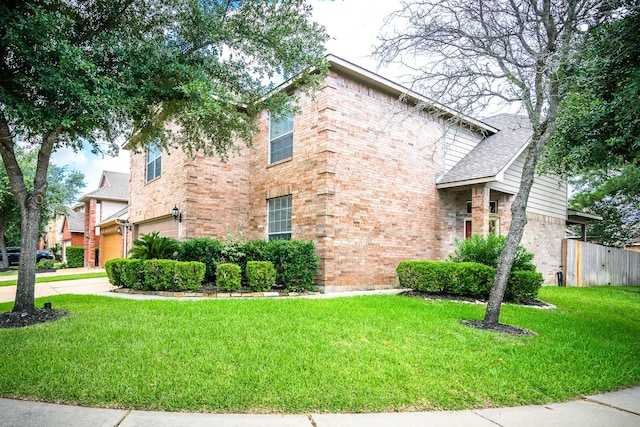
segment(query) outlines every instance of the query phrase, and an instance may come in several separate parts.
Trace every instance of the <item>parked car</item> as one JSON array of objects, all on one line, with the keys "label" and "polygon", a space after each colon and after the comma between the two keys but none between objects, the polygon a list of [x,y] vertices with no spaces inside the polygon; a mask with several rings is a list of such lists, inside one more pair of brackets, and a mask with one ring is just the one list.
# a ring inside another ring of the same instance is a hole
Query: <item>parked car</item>
[{"label": "parked car", "polygon": [[[15,265],[19,264],[20,254],[20,247],[7,247],[7,253],[9,261],[9,265]],[[48,249],[47,249],[37,251],[36,262],[39,262],[45,259],[53,260],[55,258],[52,252]]]}]

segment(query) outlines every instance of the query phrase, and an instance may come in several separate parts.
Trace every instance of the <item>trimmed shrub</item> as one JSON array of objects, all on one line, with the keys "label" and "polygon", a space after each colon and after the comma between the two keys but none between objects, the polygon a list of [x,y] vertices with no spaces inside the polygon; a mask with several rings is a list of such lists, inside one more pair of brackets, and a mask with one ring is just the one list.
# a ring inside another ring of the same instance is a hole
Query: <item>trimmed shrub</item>
[{"label": "trimmed shrub", "polygon": [[105,269],[107,276],[109,280],[112,285],[118,287],[122,287],[126,285],[122,279],[122,274],[123,264],[127,262],[127,259],[123,258],[113,258],[105,262]]},{"label": "trimmed shrub", "polygon": [[144,290],[157,290],[161,291],[173,289],[175,286],[174,274],[176,261],[159,259],[143,260],[144,278]]},{"label": "trimmed shrub", "polygon": [[84,266],[84,246],[69,246],[65,248],[66,262],[67,268],[78,268]]},{"label": "trimmed shrub", "polygon": [[144,290],[144,267],[143,260],[139,259],[124,259],[122,264],[121,273],[121,280],[125,287],[137,290]]},{"label": "trimmed shrub", "polygon": [[[403,261],[396,267],[400,285],[420,292],[443,292],[457,295],[488,299],[495,275],[495,268],[481,264],[469,262],[461,263],[442,261]],[[531,271],[517,271],[511,273],[505,293],[505,301],[512,301],[519,302],[536,298],[540,287],[543,282],[542,274]]]},{"label": "trimmed shrub", "polygon": [[276,271],[274,265],[268,261],[248,261],[247,263],[245,272],[249,288],[255,291],[266,291],[270,290],[276,279]]},{"label": "trimmed shrub", "polygon": [[241,269],[238,265],[230,263],[222,263],[218,264],[216,272],[216,285],[221,289],[228,291],[234,291],[240,288],[241,284]]},{"label": "trimmed shrub", "polygon": [[55,268],[55,260],[45,259],[37,263],[35,267],[37,271],[38,270],[53,269]]},{"label": "trimmed shrub", "polygon": [[[467,239],[460,240],[455,239],[456,249],[454,253],[448,257],[448,261],[459,262],[475,262],[497,268],[498,260],[506,241],[506,236],[497,235],[490,233],[485,238],[478,235],[474,235]],[[530,264],[535,255],[522,246],[518,246],[511,271],[517,271],[529,269],[534,264]]]},{"label": "trimmed shrub", "polygon": [[452,281],[453,263],[446,263],[438,261],[421,261],[416,260],[412,261],[404,261],[400,262],[396,270],[399,280],[400,286],[423,292],[442,292],[444,289],[444,284]]},{"label": "trimmed shrub", "polygon": [[447,263],[455,265],[455,269],[452,272],[450,282],[444,284],[444,291],[452,294],[483,298],[488,298],[492,285],[495,274],[495,269],[486,265],[470,262],[465,262],[461,263]]},{"label": "trimmed shrub", "polygon": [[183,241],[180,246],[178,253],[178,261],[197,261],[205,264],[204,282],[208,283],[215,283],[216,277],[216,267],[222,258],[222,243],[218,240],[207,238],[197,238]]},{"label": "trimmed shrub", "polygon": [[535,299],[544,281],[542,274],[534,271],[514,271],[510,273],[505,294],[505,300],[509,301],[522,302],[528,300]]},{"label": "trimmed shrub", "polygon": [[174,270],[175,278],[175,285],[178,291],[196,291],[201,288],[205,275],[206,267],[204,263],[195,261],[190,262],[175,262]]},{"label": "trimmed shrub", "polygon": [[279,285],[288,290],[296,292],[313,289],[313,285],[315,277],[318,271],[318,258],[315,254],[315,248],[313,242],[309,241],[289,240],[276,240],[267,242],[265,249],[266,260],[271,261],[275,266]]}]

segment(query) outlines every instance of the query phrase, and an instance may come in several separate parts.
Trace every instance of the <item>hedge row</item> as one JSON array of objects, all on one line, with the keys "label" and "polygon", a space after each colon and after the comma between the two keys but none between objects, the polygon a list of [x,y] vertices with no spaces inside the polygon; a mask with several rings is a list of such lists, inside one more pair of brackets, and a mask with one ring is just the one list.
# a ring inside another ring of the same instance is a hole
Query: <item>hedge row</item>
[{"label": "hedge row", "polygon": [[216,283],[216,267],[222,263],[232,263],[240,266],[242,274],[241,280],[244,285],[249,286],[247,263],[251,261],[267,261],[272,263],[276,270],[277,285],[291,291],[302,291],[312,289],[314,280],[318,270],[318,260],[313,242],[309,241],[289,240],[281,240],[267,241],[259,240],[243,242],[233,241],[229,242],[216,240],[209,238],[197,238],[182,242],[177,258],[182,261],[199,261],[206,265],[205,283]]},{"label": "hedge row", "polygon": [[68,246],[65,248],[66,264],[67,268],[78,268],[84,266],[84,246]]},{"label": "hedge row", "polygon": [[[496,270],[492,267],[472,262],[422,261],[403,261],[398,265],[397,270],[400,285],[417,291],[426,292],[444,293],[488,299],[491,289]],[[542,274],[532,271],[511,271],[505,294],[505,301],[522,301],[536,298],[543,281]]]},{"label": "hedge row", "polygon": [[119,287],[125,287],[138,290],[187,291],[196,291],[201,288],[205,272],[205,264],[198,262],[181,262],[170,260],[144,260],[136,259],[114,258],[105,262],[105,270],[112,285]]}]

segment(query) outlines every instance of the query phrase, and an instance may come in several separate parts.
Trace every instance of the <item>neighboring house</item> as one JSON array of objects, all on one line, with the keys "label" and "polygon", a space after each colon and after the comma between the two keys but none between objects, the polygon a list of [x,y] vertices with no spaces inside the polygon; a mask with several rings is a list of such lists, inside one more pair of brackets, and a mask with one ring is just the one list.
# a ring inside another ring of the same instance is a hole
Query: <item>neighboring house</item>
[{"label": "neighboring house", "polygon": [[[239,228],[246,239],[289,238],[314,241],[321,265],[315,284],[326,292],[354,289],[397,287],[395,268],[400,261],[408,259],[443,259],[454,250],[454,240],[472,234],[507,233],[510,225],[510,206],[518,190],[525,152],[532,133],[525,118],[504,115],[482,121],[461,115],[399,85],[337,57],[329,56],[331,71],[322,89],[312,98],[302,98],[298,115],[279,120],[271,119],[266,110],[256,118],[260,131],[255,135],[253,149],[243,149],[239,155],[225,162],[201,156],[191,159],[175,149],[169,156],[150,145],[145,153],[131,155],[131,189],[129,203],[129,219],[133,225],[132,238],[154,230],[181,239],[207,236],[220,239]],[[534,261],[550,283],[561,265],[561,246],[567,218],[567,190],[565,181],[551,176],[539,176],[532,189],[523,244],[537,254]]]},{"label": "neighboring house", "polygon": [[66,248],[69,246],[84,246],[85,241],[84,224],[84,217],[83,204],[80,211],[73,210],[66,214],[63,221],[62,228],[63,241],[62,244],[62,262],[66,264]]},{"label": "neighboring house", "polygon": [[[85,256],[84,265],[88,267],[103,266],[107,258],[100,252],[101,242],[101,229],[100,224],[107,221],[107,226],[111,226],[107,220],[127,207],[129,192],[129,174],[107,171],[103,171],[98,189],[81,197],[80,201],[84,203],[84,238]],[[112,247],[122,247],[122,242],[118,243],[110,235],[107,239],[107,255],[118,253],[120,257],[122,253],[117,251]],[[108,228],[109,234],[111,234],[111,228]]]},{"label": "neighboring house", "polygon": [[106,261],[113,258],[127,257],[128,223],[128,205],[122,209],[101,221],[98,225],[101,234],[100,243],[100,266],[104,267]]}]

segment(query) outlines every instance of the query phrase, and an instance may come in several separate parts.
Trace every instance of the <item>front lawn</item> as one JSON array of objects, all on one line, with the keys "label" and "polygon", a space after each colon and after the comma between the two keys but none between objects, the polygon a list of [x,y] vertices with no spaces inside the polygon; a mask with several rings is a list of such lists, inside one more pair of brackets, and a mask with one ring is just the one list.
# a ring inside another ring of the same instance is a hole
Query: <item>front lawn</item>
[{"label": "front lawn", "polygon": [[[92,296],[48,296],[54,308],[69,310],[70,315],[58,321],[17,329],[0,329],[0,395],[94,406],[180,411],[233,412],[353,412],[455,409],[547,403],[640,383],[640,289],[624,288],[554,288],[542,288],[540,298],[559,307],[553,311],[507,305],[500,321],[537,331],[537,337],[516,337],[464,327],[458,320],[483,317],[484,306],[397,296],[373,296],[316,300],[300,299],[202,300],[195,301],[131,300]],[[10,304],[0,304],[0,312],[12,309]]]}]

